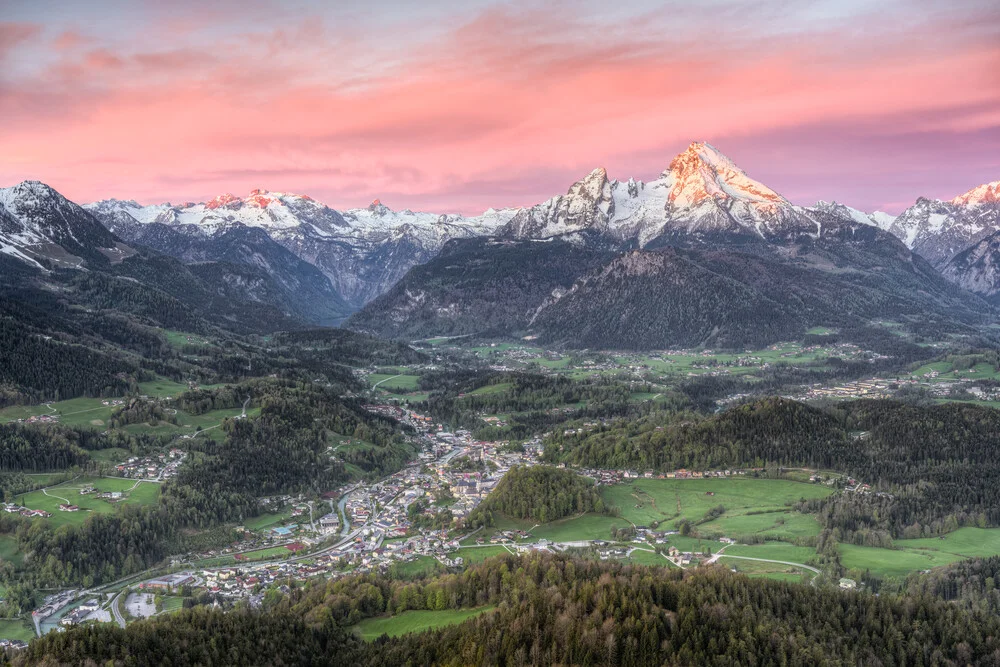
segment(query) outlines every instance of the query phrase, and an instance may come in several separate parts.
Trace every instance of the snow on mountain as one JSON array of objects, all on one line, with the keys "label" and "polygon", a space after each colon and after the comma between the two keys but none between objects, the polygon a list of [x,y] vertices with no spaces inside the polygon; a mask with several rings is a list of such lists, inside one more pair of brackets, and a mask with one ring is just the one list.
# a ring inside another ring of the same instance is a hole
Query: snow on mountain
[{"label": "snow on mountain", "polygon": [[749,177],[727,157],[710,144],[695,142],[675,158],[657,180],[646,183],[632,179],[625,182],[609,180],[605,169],[597,169],[571,187],[567,193],[530,208],[519,210],[500,234],[518,238],[544,238],[587,230],[609,235],[621,241],[634,240],[642,247],[659,238],[732,234],[765,239],[790,233],[817,233],[821,226],[806,210],[795,206],[775,191]]},{"label": "snow on mountain", "polygon": [[978,186],[949,201],[934,200],[919,198],[915,204],[896,217],[888,229],[909,247],[939,268],[943,267],[955,256],[971,246],[1000,230],[1000,181]]},{"label": "snow on mountain", "polygon": [[981,185],[949,201],[921,199],[897,217],[878,211],[870,214],[840,203],[819,201],[814,207],[800,207],[750,176],[712,145],[698,141],[674,158],[656,181],[611,180],[604,168],[595,169],[560,195],[528,208],[491,210],[474,217],[392,210],[377,200],[366,208],[337,211],[305,195],[254,190],[245,197],[223,194],[205,203],[140,205],[133,201],[108,200],[87,206],[111,229],[127,239],[140,235],[132,228],[157,222],[187,234],[215,236],[235,226],[257,227],[302,259],[319,267],[349,304],[359,306],[386,291],[413,266],[428,261],[451,239],[495,235],[507,238],[547,239],[558,237],[581,243],[596,238],[609,247],[652,247],[681,242],[746,239],[781,241],[803,236],[815,237],[862,225],[892,234],[939,269],[958,253],[1000,230],[1000,182]]},{"label": "snow on mountain", "polygon": [[995,205],[1000,203],[1000,181],[980,185],[965,193],[956,197],[949,202],[953,204],[970,207],[977,207],[987,205]]},{"label": "snow on mountain", "polygon": [[491,235],[514,215],[513,209],[491,210],[477,217],[394,211],[377,200],[370,207],[339,212],[305,195],[253,190],[245,198],[226,193],[204,203],[162,204],[143,206],[133,201],[104,200],[86,206],[112,229],[127,237],[140,233],[134,226],[159,223],[191,235],[218,236],[237,225],[264,229],[270,237],[302,259],[318,267],[347,302],[359,306],[385,291],[413,266],[432,258],[449,239]]},{"label": "snow on mountain", "polygon": [[869,214],[849,206],[834,201],[828,202],[820,200],[811,210],[818,211],[843,219],[848,219],[863,224],[872,225],[886,232],[897,217],[879,210]]},{"label": "snow on mountain", "polygon": [[0,253],[19,259],[36,268],[81,268],[88,262],[102,262],[119,260],[131,254],[132,250],[120,242],[90,214],[78,205],[68,200],[48,185],[37,181],[24,181],[14,186],[0,189]]}]

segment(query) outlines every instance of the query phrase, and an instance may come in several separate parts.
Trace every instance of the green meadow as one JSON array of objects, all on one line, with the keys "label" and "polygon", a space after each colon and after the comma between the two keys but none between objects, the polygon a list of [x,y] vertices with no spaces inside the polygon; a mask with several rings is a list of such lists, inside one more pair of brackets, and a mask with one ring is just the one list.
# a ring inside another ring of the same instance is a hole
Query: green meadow
[{"label": "green meadow", "polygon": [[[117,505],[124,504],[150,505],[158,501],[161,485],[154,482],[115,478],[81,477],[53,487],[28,493],[16,498],[17,502],[31,509],[41,509],[52,513],[52,517],[40,520],[56,527],[69,524],[74,525],[83,523],[92,512],[105,513],[114,512]],[[126,496],[121,500],[113,503],[96,497],[98,492],[123,492]],[[79,512],[63,512],[58,507],[62,503],[79,506]],[[92,494],[80,494],[80,490],[87,486],[93,486],[97,491]]]},{"label": "green meadow", "polygon": [[433,574],[444,569],[444,566],[434,558],[427,556],[417,556],[414,560],[403,562],[393,564],[392,569],[395,575],[404,578],[413,578]]},{"label": "green meadow", "polygon": [[462,557],[465,564],[477,563],[492,557],[500,555],[510,554],[510,551],[501,545],[486,545],[482,546],[470,546],[461,549],[455,554]]},{"label": "green meadow", "polygon": [[893,577],[904,577],[911,573],[949,564],[964,559],[963,556],[928,550],[900,550],[866,547],[847,544],[840,544],[839,548],[841,556],[841,564],[849,570],[869,571],[877,575]]},{"label": "green meadow", "polygon": [[393,393],[404,393],[414,391],[418,388],[417,384],[420,376],[407,374],[398,374],[374,373],[368,376],[368,382],[373,387]]},{"label": "green meadow", "polygon": [[385,634],[393,637],[457,624],[491,610],[494,606],[484,606],[471,609],[456,609],[436,611],[416,610],[407,611],[397,615],[388,617],[378,617],[366,619],[353,626],[355,631],[366,641],[371,641]]},{"label": "green meadow", "polygon": [[639,479],[603,488],[602,495],[606,504],[619,508],[623,518],[636,524],[649,526],[654,523],[672,525],[682,520],[697,522],[718,506],[726,508],[722,517],[698,527],[704,533],[728,536],[735,534],[744,535],[762,533],[789,540],[800,535],[818,534],[819,527],[815,520],[793,511],[791,507],[800,500],[826,497],[833,491],[820,485],[792,481],[730,477],[695,479]]},{"label": "green meadow", "polygon": [[34,631],[30,622],[22,619],[0,619],[0,639],[11,639],[25,641],[29,641],[35,637]]}]

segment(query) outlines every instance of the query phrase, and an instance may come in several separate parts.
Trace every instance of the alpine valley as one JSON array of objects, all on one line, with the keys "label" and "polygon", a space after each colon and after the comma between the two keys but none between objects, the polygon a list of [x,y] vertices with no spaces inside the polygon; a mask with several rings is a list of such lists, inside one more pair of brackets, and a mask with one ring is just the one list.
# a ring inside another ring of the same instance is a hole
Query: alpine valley
[{"label": "alpine valley", "polygon": [[550,665],[995,664],[1000,652],[1000,490],[1000,310],[1000,232],[996,182],[945,202],[921,199],[898,217],[826,201],[802,207],[749,176],[709,143],[693,143],[652,182],[613,180],[600,168],[543,204],[470,216],[394,211],[377,201],[366,209],[338,211],[303,195],[257,190],[196,203],[146,205],[113,199],[78,206],[44,183],[28,180],[0,192],[0,664]]}]

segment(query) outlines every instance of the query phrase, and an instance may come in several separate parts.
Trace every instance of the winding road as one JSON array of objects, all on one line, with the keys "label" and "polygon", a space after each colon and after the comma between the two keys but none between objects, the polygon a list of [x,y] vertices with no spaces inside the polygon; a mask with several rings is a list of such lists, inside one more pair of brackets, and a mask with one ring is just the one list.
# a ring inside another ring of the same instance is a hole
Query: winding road
[{"label": "winding road", "polygon": [[376,388],[381,384],[388,381],[402,376],[404,374],[397,374],[397,375],[390,377],[384,379],[376,383],[372,386],[372,390]]},{"label": "winding road", "polygon": [[126,622],[119,610],[119,599],[125,594],[128,589],[119,592],[112,600],[110,605],[111,611],[115,621],[121,628],[125,628]]},{"label": "winding road", "polygon": [[814,567],[799,563],[777,560],[752,557],[740,556],[725,554],[721,554],[718,558],[733,558],[737,559],[780,564],[796,567],[811,571],[815,574],[821,574],[820,570]]}]

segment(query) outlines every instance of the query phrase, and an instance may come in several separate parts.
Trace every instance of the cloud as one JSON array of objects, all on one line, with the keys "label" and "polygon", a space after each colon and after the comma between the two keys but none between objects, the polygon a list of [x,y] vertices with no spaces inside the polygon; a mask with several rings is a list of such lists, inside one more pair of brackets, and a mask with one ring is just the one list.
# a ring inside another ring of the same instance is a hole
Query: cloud
[{"label": "cloud", "polygon": [[[180,200],[260,187],[303,191],[341,205],[362,205],[378,195],[395,206],[473,212],[492,206],[525,205],[560,192],[596,165],[608,166],[613,176],[652,178],[692,139],[709,139],[755,175],[796,201],[838,197],[855,206],[900,201],[934,187],[931,172],[947,159],[954,180],[980,178],[990,165],[987,151],[976,149],[973,139],[993,145],[1000,120],[1000,42],[995,39],[998,13],[984,4],[978,22],[959,16],[902,12],[913,5],[897,0],[860,13],[837,13],[830,3],[772,3],[752,14],[742,3],[716,2],[710,19],[691,4],[637,11],[516,3],[459,13],[421,31],[389,20],[379,31],[359,33],[356,23],[300,13],[282,23],[264,21],[266,2],[253,6],[253,24],[199,14],[195,3],[170,20],[170,48],[150,48],[160,24],[142,25],[124,36],[85,41],[58,36],[32,73],[0,91],[0,143],[6,147],[0,178],[7,182],[33,176],[62,183],[68,195],[84,200],[110,196]],[[887,155],[900,156],[895,174],[879,160]],[[22,37],[14,50],[25,57],[32,53]],[[873,189],[881,178],[892,191],[880,196]]]},{"label": "cloud", "polygon": [[41,31],[41,26],[35,24],[19,22],[6,22],[0,21],[0,62],[3,62],[9,55],[20,47],[24,43],[36,37]]}]

